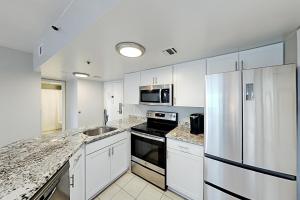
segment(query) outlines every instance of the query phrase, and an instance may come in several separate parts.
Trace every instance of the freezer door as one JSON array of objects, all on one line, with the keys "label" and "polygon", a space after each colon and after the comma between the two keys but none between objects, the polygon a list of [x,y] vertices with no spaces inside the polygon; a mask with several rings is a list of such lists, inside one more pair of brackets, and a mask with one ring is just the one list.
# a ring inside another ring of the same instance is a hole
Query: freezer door
[{"label": "freezer door", "polygon": [[[297,180],[290,180],[269,175],[258,172],[229,164],[208,158],[205,158],[204,176],[204,180],[208,183],[222,189],[229,193],[232,193],[241,197],[253,200],[297,200]],[[218,200],[218,198],[214,199]],[[203,192],[206,193],[207,191]]]},{"label": "freezer door", "polygon": [[213,187],[207,184],[205,184],[204,189],[204,200],[239,200],[239,198],[234,197]]},{"label": "freezer door", "polygon": [[243,154],[244,164],[268,170],[296,176],[296,154],[297,146],[296,123],[296,65],[287,65],[285,66],[277,66],[243,71],[243,104],[244,110],[243,114],[244,122],[244,126],[243,145],[244,149]]},{"label": "freezer door", "polygon": [[219,74],[215,74],[206,76],[206,98],[205,121],[205,153],[210,155],[237,162],[242,162],[242,89],[241,74],[240,70],[235,72],[231,72]]}]

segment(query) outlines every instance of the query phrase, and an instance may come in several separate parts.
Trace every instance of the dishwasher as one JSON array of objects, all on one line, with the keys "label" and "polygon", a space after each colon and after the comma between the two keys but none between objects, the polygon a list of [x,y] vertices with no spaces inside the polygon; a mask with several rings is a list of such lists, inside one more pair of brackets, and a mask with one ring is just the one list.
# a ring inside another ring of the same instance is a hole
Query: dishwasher
[{"label": "dishwasher", "polygon": [[52,178],[35,194],[31,200],[70,200],[70,188],[69,169],[69,162],[67,162],[64,166],[60,168]]}]

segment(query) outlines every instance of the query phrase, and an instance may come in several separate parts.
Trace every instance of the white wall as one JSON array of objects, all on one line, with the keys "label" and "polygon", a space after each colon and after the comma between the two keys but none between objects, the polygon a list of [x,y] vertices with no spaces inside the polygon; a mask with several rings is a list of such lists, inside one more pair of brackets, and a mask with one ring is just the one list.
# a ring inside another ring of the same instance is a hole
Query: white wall
[{"label": "white wall", "polygon": [[139,116],[146,117],[146,112],[149,110],[159,111],[176,112],[178,113],[179,121],[189,121],[189,115],[193,113],[204,113],[204,108],[188,107],[177,107],[161,106],[157,106],[137,105],[131,105],[127,104],[125,105],[124,106],[124,117],[126,117],[129,115],[135,115]]},{"label": "white wall", "polygon": [[79,80],[75,80],[67,81],[66,86],[66,128],[68,129],[103,125],[104,100],[103,97],[103,83],[98,81],[94,81],[78,79]]},{"label": "white wall", "polygon": [[66,82],[66,129],[78,128],[78,116],[77,101],[78,97],[77,93],[77,80],[71,80]]},{"label": "white wall", "polygon": [[41,94],[40,90],[41,84],[41,74],[33,71],[33,61],[32,54],[26,53],[8,48],[0,47],[0,92],[1,90],[0,99],[0,146],[8,144],[21,139],[34,137],[40,135],[40,114]]}]

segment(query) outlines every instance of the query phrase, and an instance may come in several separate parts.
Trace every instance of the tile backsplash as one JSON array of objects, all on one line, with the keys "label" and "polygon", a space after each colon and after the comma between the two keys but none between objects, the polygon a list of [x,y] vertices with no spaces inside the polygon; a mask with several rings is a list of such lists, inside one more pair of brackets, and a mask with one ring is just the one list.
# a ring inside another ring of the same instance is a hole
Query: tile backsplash
[{"label": "tile backsplash", "polygon": [[145,117],[148,110],[160,111],[173,112],[177,112],[178,114],[180,124],[181,123],[189,122],[189,115],[193,113],[204,113],[204,108],[194,107],[184,107],[164,106],[157,106],[137,105],[133,105],[125,104],[124,107],[124,111],[123,116],[126,117],[129,115],[133,115]]}]

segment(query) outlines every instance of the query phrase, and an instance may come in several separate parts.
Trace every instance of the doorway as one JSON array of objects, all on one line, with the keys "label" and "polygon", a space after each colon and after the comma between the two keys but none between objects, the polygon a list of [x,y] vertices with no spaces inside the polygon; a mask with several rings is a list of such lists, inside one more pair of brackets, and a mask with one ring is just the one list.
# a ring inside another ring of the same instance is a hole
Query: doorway
[{"label": "doorway", "polygon": [[45,134],[51,133],[58,132],[65,130],[65,82],[61,81],[51,80],[42,79],[41,90],[41,118],[42,133]]}]

